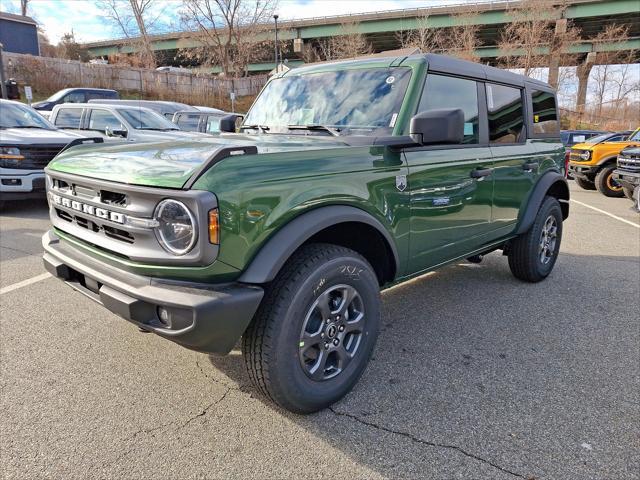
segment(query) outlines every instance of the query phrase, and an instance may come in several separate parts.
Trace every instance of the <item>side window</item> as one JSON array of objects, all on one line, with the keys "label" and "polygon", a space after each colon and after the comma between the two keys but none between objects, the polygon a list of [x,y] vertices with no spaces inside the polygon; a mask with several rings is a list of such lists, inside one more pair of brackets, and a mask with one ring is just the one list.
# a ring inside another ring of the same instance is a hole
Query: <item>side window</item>
[{"label": "side window", "polygon": [[85,101],[85,94],[81,92],[72,92],[64,97],[63,103],[84,103]]},{"label": "side window", "polygon": [[126,129],[115,115],[108,111],[104,110],[92,110],[90,115],[89,126],[89,130],[95,130],[105,132],[107,127],[113,131],[118,130],[126,130]]},{"label": "side window", "polygon": [[490,143],[516,143],[524,140],[524,121],[523,106],[521,90],[517,88],[487,83],[486,88],[489,126],[489,137]]},{"label": "side window", "polygon": [[220,117],[210,116],[207,119],[206,132],[209,133],[219,133],[220,131]]},{"label": "side window", "polygon": [[430,110],[448,108],[459,108],[463,110],[465,119],[463,143],[469,144],[479,143],[479,134],[477,86],[476,81],[452,77],[434,74],[428,74],[425,87],[422,96],[419,107],[419,112]]},{"label": "side window", "polygon": [[110,98],[110,96],[105,94],[101,92],[93,92],[89,91],[91,92],[87,92],[86,97],[87,95],[87,101],[93,99],[99,99]]},{"label": "side window", "polygon": [[176,124],[178,125],[180,129],[187,131],[198,131],[198,127],[200,118],[200,114],[180,114],[177,118]]},{"label": "side window", "polygon": [[555,97],[553,93],[539,90],[533,90],[531,93],[531,98],[533,114],[533,125],[534,133],[558,133],[559,129],[558,118]]},{"label": "side window", "polygon": [[584,143],[586,141],[587,137],[585,134],[574,134],[572,137],[572,144]]},{"label": "side window", "polygon": [[80,124],[82,112],[82,108],[60,108],[55,119],[55,125],[61,128],[69,128],[78,129],[80,128]]}]

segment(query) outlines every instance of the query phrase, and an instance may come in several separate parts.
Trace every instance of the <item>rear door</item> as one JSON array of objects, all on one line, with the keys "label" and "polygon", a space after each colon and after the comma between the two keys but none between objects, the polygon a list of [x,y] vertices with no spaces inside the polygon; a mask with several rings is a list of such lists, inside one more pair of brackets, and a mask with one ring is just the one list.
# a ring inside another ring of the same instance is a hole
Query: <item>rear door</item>
[{"label": "rear door", "polygon": [[491,227],[491,207],[493,190],[491,149],[480,141],[486,128],[486,119],[478,113],[480,101],[484,101],[484,92],[476,80],[429,73],[418,109],[419,112],[444,108],[461,108],[465,115],[465,133],[462,145],[448,145],[413,148],[405,150],[409,173],[407,186],[410,190],[410,265],[412,273],[419,272],[478,248],[484,242]]},{"label": "rear door", "polygon": [[486,88],[489,140],[494,164],[493,177],[494,190],[491,217],[492,226],[501,234],[508,234],[515,225],[522,205],[529,195],[539,175],[540,159],[536,148],[527,138],[525,122],[525,89],[516,87],[486,82]]}]

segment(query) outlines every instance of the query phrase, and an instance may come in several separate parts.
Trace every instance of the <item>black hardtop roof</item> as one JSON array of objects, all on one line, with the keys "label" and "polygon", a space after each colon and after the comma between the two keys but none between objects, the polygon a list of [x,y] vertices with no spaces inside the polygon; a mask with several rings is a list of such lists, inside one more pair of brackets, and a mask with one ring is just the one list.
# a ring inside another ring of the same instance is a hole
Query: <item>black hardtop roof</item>
[{"label": "black hardtop roof", "polygon": [[414,56],[422,56],[427,60],[429,71],[435,71],[471,77],[499,83],[509,84],[520,87],[524,87],[526,83],[531,86],[538,87],[550,91],[555,90],[548,83],[502,69],[474,62],[459,59],[443,55],[430,53]]}]

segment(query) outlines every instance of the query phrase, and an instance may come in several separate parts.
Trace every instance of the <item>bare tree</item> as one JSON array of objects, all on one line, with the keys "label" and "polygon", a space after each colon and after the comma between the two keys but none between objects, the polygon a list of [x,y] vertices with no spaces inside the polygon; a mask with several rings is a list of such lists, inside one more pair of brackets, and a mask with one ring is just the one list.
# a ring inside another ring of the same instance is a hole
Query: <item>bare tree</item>
[{"label": "bare tree", "polygon": [[597,53],[597,64],[593,67],[590,77],[591,92],[596,116],[601,116],[604,108],[615,115],[626,105],[629,98],[635,93],[640,91],[640,83],[633,71],[638,66],[633,64],[638,52],[634,50],[625,50],[615,51],[602,47],[615,42],[622,42],[629,38],[629,26],[610,24],[596,36],[593,42]]},{"label": "bare tree", "polygon": [[532,75],[536,69],[543,67],[550,67],[550,82],[557,85],[558,81],[556,73],[559,67],[560,57],[567,63],[572,62],[568,55],[569,47],[579,39],[580,33],[578,29],[561,17],[566,2],[558,2],[554,0],[541,0],[534,2],[523,2],[509,9],[508,14],[510,20],[506,25],[501,33],[499,45],[501,52],[499,59],[504,68],[523,70],[524,75]]},{"label": "bare tree", "polygon": [[96,0],[96,4],[104,13],[105,18],[126,40],[138,53],[138,63],[147,68],[152,68],[156,67],[155,56],[151,43],[150,34],[158,28],[160,19],[165,7],[162,0]]},{"label": "bare tree", "polygon": [[429,26],[429,14],[426,14],[416,19],[416,28],[398,32],[397,37],[401,44],[402,48],[419,48],[421,52],[426,53],[439,51],[441,48],[441,35],[439,31]]},{"label": "bare tree", "polygon": [[26,16],[28,11],[28,5],[30,1],[31,0],[20,0],[21,11],[21,15],[24,16]]},{"label": "bare tree", "polygon": [[352,58],[372,53],[373,49],[365,35],[359,32],[359,23],[355,22],[345,22],[341,24],[338,35],[321,39],[314,44],[309,46],[303,57],[305,62],[320,61],[327,61],[341,59]]},{"label": "bare tree", "polygon": [[192,36],[200,43],[202,47],[189,54],[196,56],[201,63],[210,64],[220,64],[224,75],[239,75],[246,74],[248,65],[253,58],[264,53],[264,49],[269,42],[264,35],[268,29],[270,21],[277,4],[276,0],[182,0],[182,20],[186,27],[194,32]]},{"label": "bare tree", "polygon": [[480,27],[478,21],[479,10],[468,10],[453,16],[454,26],[447,30],[440,33],[438,41],[442,50],[448,54],[465,60],[474,61],[478,61],[478,55],[476,50],[479,45],[478,32]]}]

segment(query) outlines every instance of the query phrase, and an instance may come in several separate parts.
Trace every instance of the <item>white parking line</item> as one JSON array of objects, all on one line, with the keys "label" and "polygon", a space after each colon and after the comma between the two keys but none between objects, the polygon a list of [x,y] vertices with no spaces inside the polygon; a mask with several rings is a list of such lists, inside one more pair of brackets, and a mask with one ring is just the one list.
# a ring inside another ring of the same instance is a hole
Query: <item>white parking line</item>
[{"label": "white parking line", "polygon": [[4,294],[26,286],[33,284],[51,277],[50,273],[43,273],[43,274],[30,278],[20,282],[18,282],[2,288],[0,288],[0,294]]},{"label": "white parking line", "polygon": [[633,222],[617,216],[603,210],[573,199],[570,200],[570,201],[603,214],[615,219],[632,226],[640,229],[640,224],[635,223]]}]

